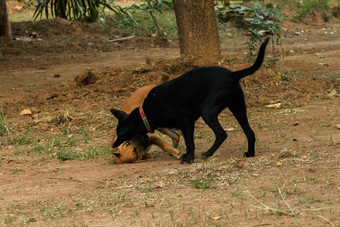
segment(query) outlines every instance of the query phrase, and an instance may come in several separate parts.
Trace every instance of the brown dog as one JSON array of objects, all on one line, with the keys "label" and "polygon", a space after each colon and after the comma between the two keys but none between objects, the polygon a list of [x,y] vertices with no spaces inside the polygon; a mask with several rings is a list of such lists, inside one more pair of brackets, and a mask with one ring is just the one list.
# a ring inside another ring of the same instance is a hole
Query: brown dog
[{"label": "brown dog", "polygon": [[[166,144],[160,137],[153,133],[149,133],[147,141],[143,142],[139,140],[134,140],[126,141],[116,148],[113,148],[113,143],[117,140],[117,135],[115,134],[112,139],[110,145],[114,159],[117,164],[124,163],[130,163],[141,160],[150,158],[152,157],[148,152],[152,144],[154,144],[179,159],[181,156],[180,152],[176,149],[179,143],[180,138],[180,134],[176,131],[172,129],[157,129],[162,133],[168,135],[172,140],[173,146]],[[157,85],[147,85],[140,88],[133,93],[127,100],[124,105],[122,109],[124,112],[129,113],[137,107],[142,106],[144,100],[148,94],[150,90]]]}]

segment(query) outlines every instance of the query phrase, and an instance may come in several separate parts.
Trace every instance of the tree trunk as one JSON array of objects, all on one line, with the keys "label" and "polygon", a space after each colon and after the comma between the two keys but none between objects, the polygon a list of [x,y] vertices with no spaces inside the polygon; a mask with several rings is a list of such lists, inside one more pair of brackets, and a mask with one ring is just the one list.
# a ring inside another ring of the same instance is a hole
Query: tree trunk
[{"label": "tree trunk", "polygon": [[8,16],[6,2],[5,0],[0,0],[0,36],[8,36],[6,37],[12,38],[11,28]]},{"label": "tree trunk", "polygon": [[180,45],[180,49],[181,55],[188,55],[202,57],[208,59],[219,59],[221,55],[219,39],[216,22],[216,17],[214,9],[214,4],[213,0],[173,0],[173,4],[176,16],[176,20],[178,28],[178,33]]}]

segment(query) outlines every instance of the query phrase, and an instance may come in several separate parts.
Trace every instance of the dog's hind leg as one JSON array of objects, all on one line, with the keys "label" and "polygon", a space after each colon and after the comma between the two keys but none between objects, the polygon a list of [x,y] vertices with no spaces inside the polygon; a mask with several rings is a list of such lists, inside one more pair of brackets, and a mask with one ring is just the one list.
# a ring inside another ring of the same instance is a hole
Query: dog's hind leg
[{"label": "dog's hind leg", "polygon": [[244,98],[243,91],[242,94],[238,95],[239,98],[229,105],[229,108],[239,123],[243,130],[247,138],[248,142],[248,151],[244,153],[245,158],[246,157],[251,157],[255,156],[255,147],[254,149],[256,137],[255,139],[255,134],[251,128],[249,124],[247,116],[247,112]]},{"label": "dog's hind leg", "polygon": [[172,139],[173,145],[171,145],[175,148],[177,148],[180,140],[180,135],[176,130],[172,129],[162,128],[158,128],[160,129],[156,129],[160,132],[168,136]]},{"label": "dog's hind leg", "polygon": [[208,113],[203,113],[202,116],[203,119],[207,124],[213,131],[215,135],[215,141],[211,148],[207,151],[203,153],[202,152],[202,157],[205,158],[212,156],[215,152],[225,140],[227,138],[227,134],[220,124],[218,120],[218,114],[212,113],[206,114]]},{"label": "dog's hind leg", "polygon": [[182,158],[181,157],[181,153],[175,148],[171,146],[166,143],[158,136],[154,134],[150,134],[152,135],[149,135],[149,143],[150,145],[154,144],[156,145],[165,151],[174,156],[178,159]]},{"label": "dog's hind leg", "polygon": [[190,119],[184,119],[183,122],[181,130],[183,135],[184,140],[185,140],[187,154],[183,154],[181,164],[185,164],[186,163],[190,164],[194,162],[194,153],[195,149],[194,138],[194,133],[195,121],[193,121]]}]

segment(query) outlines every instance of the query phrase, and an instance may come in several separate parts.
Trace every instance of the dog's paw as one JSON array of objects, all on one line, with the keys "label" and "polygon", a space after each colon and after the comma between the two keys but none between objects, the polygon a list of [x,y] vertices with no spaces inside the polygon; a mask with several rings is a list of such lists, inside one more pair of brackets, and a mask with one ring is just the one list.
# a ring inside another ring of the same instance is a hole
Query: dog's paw
[{"label": "dog's paw", "polygon": [[152,154],[147,153],[147,154],[143,156],[142,160],[153,159],[155,159],[155,156]]},{"label": "dog's paw", "polygon": [[195,160],[181,160],[180,164],[192,164],[194,161]]},{"label": "dog's paw", "polygon": [[177,154],[179,155],[174,155],[178,160],[182,158],[183,156],[183,154],[181,153]]},{"label": "dog's paw", "polygon": [[246,152],[242,155],[245,157],[254,157],[255,156],[255,152]]},{"label": "dog's paw", "polygon": [[212,156],[209,152],[205,152],[201,154],[201,157],[204,159],[208,158]]},{"label": "dog's paw", "polygon": [[194,161],[194,157],[192,157],[186,154],[183,154],[182,159],[180,163],[183,164],[187,164],[185,163],[189,164],[192,164]]}]

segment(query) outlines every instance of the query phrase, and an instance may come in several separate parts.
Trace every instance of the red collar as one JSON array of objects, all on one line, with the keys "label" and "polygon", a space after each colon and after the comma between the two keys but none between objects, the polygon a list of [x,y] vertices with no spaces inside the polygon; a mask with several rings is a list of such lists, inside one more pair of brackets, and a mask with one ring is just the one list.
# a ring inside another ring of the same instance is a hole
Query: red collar
[{"label": "red collar", "polygon": [[153,132],[149,123],[147,119],[144,111],[142,107],[139,107],[139,112],[145,126],[148,132],[152,133]]}]

